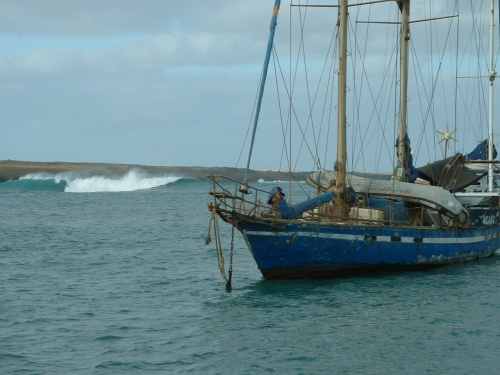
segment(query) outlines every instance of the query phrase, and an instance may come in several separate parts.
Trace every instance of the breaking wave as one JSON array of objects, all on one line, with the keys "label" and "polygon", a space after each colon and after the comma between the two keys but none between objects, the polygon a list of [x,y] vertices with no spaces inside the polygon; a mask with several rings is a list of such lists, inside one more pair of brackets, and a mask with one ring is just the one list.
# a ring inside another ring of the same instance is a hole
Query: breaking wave
[{"label": "breaking wave", "polygon": [[171,176],[164,176],[152,175],[138,169],[133,169],[124,174],[116,175],[109,173],[90,171],[71,171],[54,174],[46,173],[33,173],[22,177],[16,181],[9,181],[5,183],[11,187],[23,190],[60,191],[78,193],[103,192],[126,192],[151,189],[167,185],[183,179],[183,177]]}]

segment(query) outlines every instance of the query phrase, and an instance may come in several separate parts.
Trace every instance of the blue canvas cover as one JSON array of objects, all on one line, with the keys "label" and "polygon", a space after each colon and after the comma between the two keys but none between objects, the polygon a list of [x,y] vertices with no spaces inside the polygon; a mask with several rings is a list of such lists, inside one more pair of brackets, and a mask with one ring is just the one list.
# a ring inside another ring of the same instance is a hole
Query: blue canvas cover
[{"label": "blue canvas cover", "polygon": [[[480,143],[476,147],[473,151],[466,155],[464,155],[465,160],[487,160],[488,158],[488,140],[485,140]],[[493,159],[496,159],[497,155],[497,151],[495,145],[493,145]]]},{"label": "blue canvas cover", "polygon": [[404,138],[404,141],[406,153],[404,160],[404,164],[409,172],[409,182],[415,182],[415,181],[419,176],[419,172],[417,168],[413,165],[413,157],[411,153],[410,140],[408,136],[408,134],[406,134]]},{"label": "blue canvas cover", "polygon": [[384,212],[384,217],[388,220],[390,219],[394,221],[403,222],[409,222],[409,218],[408,213],[406,207],[403,202],[399,202],[386,199],[372,198],[368,198],[366,201],[366,207],[380,210]]},{"label": "blue canvas cover", "polygon": [[[280,187],[273,187],[269,194],[268,200],[268,204],[272,203],[271,199],[277,192],[280,197],[277,204],[276,208],[280,215],[281,219],[294,219],[298,217],[303,213],[307,211],[315,208],[322,204],[326,203],[332,200],[335,196],[335,194],[331,192],[328,192],[307,200],[290,206],[284,198],[285,195]],[[351,205],[355,199],[355,194],[352,188],[349,188],[349,197]]]}]

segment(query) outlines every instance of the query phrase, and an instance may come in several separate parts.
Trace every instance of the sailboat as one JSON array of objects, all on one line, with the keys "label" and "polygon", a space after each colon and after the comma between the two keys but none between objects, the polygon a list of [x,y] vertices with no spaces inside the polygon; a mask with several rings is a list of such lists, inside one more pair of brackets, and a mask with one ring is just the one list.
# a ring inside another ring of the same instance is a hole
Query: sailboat
[{"label": "sailboat", "polygon": [[[500,192],[494,185],[493,102],[490,98],[490,129],[486,146],[489,155],[474,161],[487,165],[488,190],[478,192],[468,188],[477,185],[485,173],[477,173],[465,165],[466,158],[459,154],[419,168],[414,167],[408,131],[408,52],[410,36],[410,0],[378,1],[369,3],[386,2],[385,6],[398,6],[399,22],[399,115],[394,170],[386,175],[348,171],[346,104],[347,88],[348,32],[349,8],[366,3],[348,4],[348,0],[340,0],[338,5],[329,5],[338,8],[338,74],[336,159],[332,171],[321,169],[311,174],[306,182],[316,190],[315,195],[295,204],[289,203],[288,192],[278,184],[267,190],[260,183],[255,186],[248,181],[248,174],[264,85],[275,32],[280,1],[275,0],[267,51],[260,84],[258,101],[246,173],[239,182],[220,176],[209,176],[211,182],[209,208],[218,233],[217,218],[221,219],[242,235],[263,277],[268,280],[333,277],[382,271],[416,270],[466,262],[492,256],[500,247]],[[490,56],[489,77],[491,98],[496,73]],[[220,263],[223,267],[222,247],[219,232],[216,243]],[[231,284],[233,249],[233,239],[231,250],[231,263],[226,281]],[[491,4],[491,30],[493,30],[494,0]]]}]

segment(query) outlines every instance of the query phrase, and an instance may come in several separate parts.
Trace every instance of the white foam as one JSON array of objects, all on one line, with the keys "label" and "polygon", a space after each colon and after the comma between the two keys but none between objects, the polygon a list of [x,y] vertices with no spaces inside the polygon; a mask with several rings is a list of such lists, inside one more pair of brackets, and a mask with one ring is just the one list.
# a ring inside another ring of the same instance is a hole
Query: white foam
[{"label": "white foam", "polygon": [[111,175],[100,175],[91,174],[87,171],[76,171],[64,172],[56,174],[42,173],[34,173],[26,175],[21,179],[32,179],[36,180],[41,179],[43,180],[54,179],[58,184],[61,180],[66,182],[65,192],[76,192],[80,193],[91,192],[123,192],[149,189],[169,184],[177,181],[183,177],[169,176],[151,176],[138,169],[133,169],[122,175],[115,176]]}]

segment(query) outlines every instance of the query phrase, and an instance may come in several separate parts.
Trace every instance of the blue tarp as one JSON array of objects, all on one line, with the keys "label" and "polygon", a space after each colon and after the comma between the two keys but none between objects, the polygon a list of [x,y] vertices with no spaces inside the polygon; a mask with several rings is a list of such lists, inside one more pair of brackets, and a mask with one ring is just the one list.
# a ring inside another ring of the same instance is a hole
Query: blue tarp
[{"label": "blue tarp", "polygon": [[[313,198],[290,206],[284,198],[285,195],[280,187],[275,187],[270,191],[268,203],[271,204],[271,199],[276,193],[278,191],[281,198],[279,200],[276,208],[282,219],[294,219],[298,217],[303,213],[307,211],[315,208],[332,200],[335,195],[331,192],[325,193]],[[391,200],[378,198],[366,198],[362,205],[363,208],[377,209],[383,211],[385,219],[402,222],[408,222],[409,218],[407,210],[403,202],[396,202]],[[349,190],[349,196],[351,205],[353,205],[355,201],[355,194],[351,187]]]},{"label": "blue tarp", "polygon": [[374,198],[367,198],[365,204],[365,208],[369,208],[381,210],[384,212],[384,216],[385,220],[389,220],[401,222],[409,222],[409,218],[407,210],[403,202],[397,202],[386,199]]},{"label": "blue tarp", "polygon": [[[473,151],[466,155],[463,155],[467,162],[467,160],[487,160],[488,158],[488,140],[484,140],[477,146],[476,147]],[[493,145],[493,159],[496,159],[497,155],[497,151],[495,145]]]},{"label": "blue tarp", "polygon": [[[278,191],[281,198],[279,199],[278,204],[276,208],[280,215],[284,219],[294,219],[298,217],[303,213],[307,211],[317,207],[317,206],[328,202],[332,200],[335,195],[331,192],[325,193],[315,197],[299,203],[290,206],[284,198],[285,195],[280,187],[273,187],[269,194],[268,200],[268,204],[272,204],[271,199],[276,193]],[[355,201],[355,195],[354,191],[350,187],[349,192],[349,197],[351,204]]]},{"label": "blue tarp", "polygon": [[404,140],[405,147],[406,153],[404,160],[404,165],[407,169],[408,170],[410,175],[409,180],[409,182],[413,182],[419,177],[419,173],[417,168],[413,165],[413,158],[411,153],[410,140],[408,136],[408,134],[406,134]]}]

